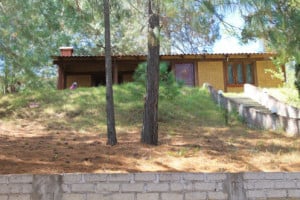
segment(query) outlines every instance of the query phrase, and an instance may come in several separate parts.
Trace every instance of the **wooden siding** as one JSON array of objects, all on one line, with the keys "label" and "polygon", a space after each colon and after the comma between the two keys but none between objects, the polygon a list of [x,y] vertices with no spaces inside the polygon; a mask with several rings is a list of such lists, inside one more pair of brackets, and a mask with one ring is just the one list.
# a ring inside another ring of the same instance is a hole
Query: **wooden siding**
[{"label": "wooden siding", "polygon": [[128,82],[132,82],[133,80],[133,74],[131,73],[125,73],[127,74],[123,74],[122,77],[122,82],[124,83]]},{"label": "wooden siding", "polygon": [[73,84],[71,83],[76,82],[78,83],[78,87],[91,87],[91,76],[89,75],[67,75],[66,80],[67,80],[66,83],[66,88],[68,88]]},{"label": "wooden siding", "polygon": [[256,62],[257,82],[257,86],[260,87],[277,87],[282,85],[282,81],[277,78],[272,77],[272,75],[270,72],[266,72],[266,69],[271,69],[275,70],[276,68],[272,62],[273,61],[258,61]]},{"label": "wooden siding", "polygon": [[218,90],[223,90],[224,92],[224,77],[223,66],[223,62],[219,61],[210,61],[208,62],[198,62],[198,84],[201,88],[204,83],[208,83]]},{"label": "wooden siding", "polygon": [[227,86],[227,91],[225,92],[234,93],[242,93],[244,89],[244,87],[233,87]]}]

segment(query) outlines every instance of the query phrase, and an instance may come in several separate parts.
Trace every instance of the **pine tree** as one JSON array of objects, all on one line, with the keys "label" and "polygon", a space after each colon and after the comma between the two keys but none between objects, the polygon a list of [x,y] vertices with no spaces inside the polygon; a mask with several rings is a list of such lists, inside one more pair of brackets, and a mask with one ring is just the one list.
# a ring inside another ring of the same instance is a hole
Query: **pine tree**
[{"label": "pine tree", "polygon": [[153,0],[148,0],[148,46],[147,69],[147,93],[145,101],[145,105],[143,121],[143,126],[141,136],[141,141],[148,144],[157,145],[158,143],[158,101],[159,79],[159,53],[160,45],[159,22],[159,1]]},{"label": "pine tree", "polygon": [[106,103],[107,123],[107,144],[112,146],[117,144],[116,132],[115,127],[114,104],[113,98],[112,79],[112,69],[111,52],[110,31],[110,11],[109,7],[110,5],[110,1],[108,0],[104,0],[104,11],[105,31],[105,61],[106,81]]}]

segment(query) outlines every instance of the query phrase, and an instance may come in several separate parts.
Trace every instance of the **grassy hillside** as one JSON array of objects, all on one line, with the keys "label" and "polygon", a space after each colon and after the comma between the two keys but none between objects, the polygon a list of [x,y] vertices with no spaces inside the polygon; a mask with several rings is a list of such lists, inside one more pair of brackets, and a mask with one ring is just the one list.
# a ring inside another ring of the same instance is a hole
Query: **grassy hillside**
[{"label": "grassy hillside", "polygon": [[[1,120],[8,120],[14,118],[28,119],[38,121],[50,129],[66,129],[83,130],[91,128],[96,129],[103,129],[106,124],[105,101],[105,87],[99,87],[97,88],[80,88],[76,90],[65,90],[61,91],[55,90],[46,90],[26,92],[4,96],[0,97],[0,116]],[[208,93],[205,90],[197,88],[182,88],[179,94],[175,98],[165,94],[169,92],[162,86],[161,91],[159,105],[159,122],[163,124],[167,124],[171,126],[176,126],[181,124],[190,125],[223,126],[224,121],[221,112],[211,100]],[[116,123],[118,127],[127,126],[139,126],[142,122],[143,107],[144,101],[143,97],[145,93],[144,88],[138,85],[129,83],[120,85],[114,87]]]},{"label": "grassy hillside", "polygon": [[26,92],[0,97],[0,174],[23,173],[39,173],[43,174],[54,173],[87,172],[97,173],[120,172],[178,171],[193,172],[221,172],[228,171],[232,172],[251,171],[300,171],[300,138],[290,138],[274,132],[249,129],[233,117],[230,118],[230,126],[225,126],[222,111],[213,103],[205,90],[197,88],[182,88],[176,97],[169,94],[177,93],[168,88],[162,87],[160,92],[159,111],[159,146],[152,146],[141,144],[140,138],[145,90],[140,86],[132,84],[114,86],[115,106],[118,144],[112,147],[106,144],[105,88],[80,88],[73,91],[67,90],[59,91],[55,90]]}]

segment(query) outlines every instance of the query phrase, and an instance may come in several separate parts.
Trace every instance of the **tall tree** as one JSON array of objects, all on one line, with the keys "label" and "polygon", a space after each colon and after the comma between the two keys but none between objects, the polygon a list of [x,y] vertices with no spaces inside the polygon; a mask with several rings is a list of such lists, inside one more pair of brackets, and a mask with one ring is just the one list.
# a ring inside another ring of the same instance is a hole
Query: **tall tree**
[{"label": "tall tree", "polygon": [[143,124],[141,136],[141,141],[148,144],[157,145],[158,143],[158,101],[159,79],[159,59],[160,41],[159,18],[159,0],[148,0],[148,46],[147,69],[147,93],[145,101],[145,106],[143,118]]},{"label": "tall tree", "polygon": [[[0,0],[0,56],[2,61],[6,61],[0,65],[0,86],[7,85],[16,81],[21,81],[27,88],[36,88],[41,86],[39,77],[43,74],[50,72],[55,75],[55,68],[51,66],[51,55],[57,54],[59,46],[72,46],[76,49],[75,54],[79,55],[84,54],[88,54],[95,55],[104,54],[104,20],[102,16],[103,1],[93,0],[68,0],[34,1]],[[218,32],[216,21],[210,13],[206,14],[202,1],[197,2],[193,0],[166,0],[160,2],[160,16],[162,20],[160,24],[161,36],[160,46],[163,53],[181,52],[184,53],[195,53],[211,43],[215,39]],[[148,1],[134,0],[119,1],[117,0],[111,0],[110,5],[112,9],[111,22],[111,34],[112,52],[120,54],[143,54],[147,53],[147,47],[143,44],[147,38],[146,17],[145,12],[140,9]],[[16,15],[15,10],[20,10]]]},{"label": "tall tree", "polygon": [[112,146],[117,144],[116,132],[115,127],[114,105],[113,97],[112,80],[112,68],[111,51],[110,30],[110,1],[108,0],[104,0],[104,8],[105,40],[105,60],[106,82],[106,102],[107,124],[107,144]]},{"label": "tall tree", "polygon": [[[4,61],[4,67],[0,69],[0,85],[3,84],[5,89],[8,84],[14,84],[15,81],[20,81],[34,87],[40,86],[37,78],[37,75],[41,75],[50,63],[50,55],[57,51],[58,47],[66,42],[69,38],[66,33],[62,31],[62,27],[60,23],[61,17],[60,15],[63,11],[60,1],[56,0],[50,1],[29,1],[3,0],[0,3],[0,55]],[[65,12],[69,12],[69,10],[65,8]],[[16,14],[16,10],[20,11]]]}]

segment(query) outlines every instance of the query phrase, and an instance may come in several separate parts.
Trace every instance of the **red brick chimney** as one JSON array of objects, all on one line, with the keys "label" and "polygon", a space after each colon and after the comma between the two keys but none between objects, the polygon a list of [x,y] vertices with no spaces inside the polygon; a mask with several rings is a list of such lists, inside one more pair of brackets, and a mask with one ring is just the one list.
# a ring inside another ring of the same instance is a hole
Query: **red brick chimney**
[{"label": "red brick chimney", "polygon": [[72,56],[73,52],[73,47],[60,47],[60,56]]}]

